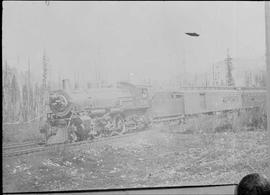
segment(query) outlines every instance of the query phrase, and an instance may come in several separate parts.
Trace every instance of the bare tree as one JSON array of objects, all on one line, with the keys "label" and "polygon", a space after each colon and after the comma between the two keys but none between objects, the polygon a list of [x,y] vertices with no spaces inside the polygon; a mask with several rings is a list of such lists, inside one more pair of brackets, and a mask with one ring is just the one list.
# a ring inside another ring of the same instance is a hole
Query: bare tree
[{"label": "bare tree", "polygon": [[18,85],[17,80],[15,75],[14,74],[12,79],[11,86],[11,120],[18,120],[19,116],[18,113],[19,115],[20,101],[20,90]]},{"label": "bare tree", "polygon": [[26,121],[28,120],[28,89],[26,85],[24,83],[22,91],[22,107],[21,105],[22,109],[22,112],[23,120]]},{"label": "bare tree", "polygon": [[9,99],[10,101],[9,95],[10,85],[10,81],[8,73],[8,65],[6,60],[5,62],[5,68],[2,83],[3,89],[2,87],[2,92],[3,96],[2,94],[3,100],[2,99],[3,113],[3,120],[4,122],[8,120],[9,120],[8,111]]}]

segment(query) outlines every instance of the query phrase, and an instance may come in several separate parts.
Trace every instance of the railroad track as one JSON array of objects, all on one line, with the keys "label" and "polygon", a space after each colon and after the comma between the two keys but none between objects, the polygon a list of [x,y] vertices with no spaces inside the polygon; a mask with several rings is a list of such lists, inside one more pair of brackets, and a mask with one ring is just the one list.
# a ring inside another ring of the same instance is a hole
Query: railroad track
[{"label": "railroad track", "polygon": [[26,143],[11,144],[7,144],[3,146],[3,150],[10,150],[18,148],[27,147],[29,147],[37,145],[37,142],[24,142]]},{"label": "railroad track", "polygon": [[[178,120],[183,118],[183,116],[171,116],[169,117],[161,117],[154,120],[153,119],[153,124],[154,126],[146,129],[133,132],[127,132],[126,134],[116,135],[108,137],[104,136],[105,137],[96,138],[89,140],[71,143],[62,143],[47,145],[41,145],[37,143],[30,142],[30,143],[10,145],[6,146],[3,147],[3,155],[1,155],[5,157],[12,156],[17,156],[32,153],[44,151],[58,147],[70,147],[82,145],[92,143],[102,142],[106,142],[112,140],[116,140],[120,138],[132,136],[135,134],[147,131],[150,131],[155,129],[159,127],[155,126],[156,125],[163,124],[169,125],[170,122],[174,121],[178,122]],[[135,129],[131,129],[131,131],[133,130]]]},{"label": "railroad track", "polygon": [[[62,143],[47,145],[42,145],[38,143],[34,142],[30,142],[21,144],[13,144],[7,145],[3,147],[3,152],[2,156],[4,157],[17,156],[33,153],[40,152],[63,146],[68,148],[69,147],[77,146],[91,143],[104,142],[110,141],[112,140],[116,140],[120,138],[132,136],[135,134],[147,131],[149,131],[153,130],[153,128],[159,128],[154,126],[155,127],[151,128],[148,128],[144,130],[135,131],[133,132],[127,132],[126,134],[116,135],[108,137],[104,136],[105,137],[96,138],[89,140],[71,143]],[[176,117],[166,117],[166,119],[156,120],[153,121],[153,125],[155,125],[168,122],[169,121],[175,121],[182,117],[183,116],[179,117],[180,116]],[[131,129],[131,131],[133,130],[135,129]]]},{"label": "railroad track", "polygon": [[178,126],[179,125],[178,121],[184,117],[182,116],[172,116],[168,117],[163,117],[157,118],[153,120],[153,124],[154,126],[144,130],[141,130],[133,132],[127,132],[126,134],[116,135],[108,137],[104,136],[105,137],[96,138],[89,140],[71,143],[61,143],[49,145],[39,145],[41,144],[31,142],[23,144],[18,144],[3,146],[3,152],[2,156],[6,157],[11,156],[17,156],[32,153],[44,151],[57,147],[63,146],[68,148],[69,147],[77,146],[92,143],[102,142],[106,142],[111,140],[115,140],[120,138],[132,136],[135,134],[142,132],[153,130],[153,128],[158,128],[158,127],[154,125],[158,125],[161,124],[170,125],[170,122],[176,121]]},{"label": "railroad track", "polygon": [[61,147],[61,146],[69,148],[70,147],[78,146],[91,143],[97,143],[106,142],[119,139],[121,138],[133,136],[133,135],[144,132],[154,130],[152,129],[145,129],[147,130],[133,132],[125,134],[112,136],[108,137],[104,137],[96,138],[92,140],[88,140],[79,142],[69,143],[61,143],[49,145],[41,145],[37,143],[31,142],[33,143],[17,144],[6,146],[3,147],[3,151],[2,156],[5,157],[18,156],[33,153],[40,152],[52,149],[57,147]]}]

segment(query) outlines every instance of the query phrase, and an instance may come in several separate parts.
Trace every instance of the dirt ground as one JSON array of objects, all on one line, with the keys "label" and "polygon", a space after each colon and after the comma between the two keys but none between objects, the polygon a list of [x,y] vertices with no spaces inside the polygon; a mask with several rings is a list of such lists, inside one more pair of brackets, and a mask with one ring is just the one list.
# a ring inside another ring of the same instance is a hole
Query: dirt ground
[{"label": "dirt ground", "polygon": [[228,132],[205,134],[186,133],[174,131],[166,131],[161,129],[148,131],[104,143],[91,143],[81,146],[77,146],[73,148],[56,148],[46,152],[30,154],[18,157],[3,157],[3,192],[31,191],[72,190],[107,188],[121,188],[138,187],[161,186],[184,185],[197,185],[234,183],[238,183],[241,178],[248,173],[253,172],[263,173],[270,165],[268,160],[266,132],[261,130],[256,131]]}]

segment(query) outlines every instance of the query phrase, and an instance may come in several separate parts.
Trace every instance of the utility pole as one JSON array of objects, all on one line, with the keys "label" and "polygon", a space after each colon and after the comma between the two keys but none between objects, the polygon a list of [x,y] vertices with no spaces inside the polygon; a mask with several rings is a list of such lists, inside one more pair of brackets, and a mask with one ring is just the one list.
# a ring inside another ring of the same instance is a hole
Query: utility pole
[{"label": "utility pole", "polygon": [[[270,158],[270,77],[269,78],[270,74],[270,3],[267,1],[265,1],[265,35],[266,53],[267,79],[266,77],[267,81],[267,120],[268,140],[269,148],[268,146],[269,158]],[[269,179],[270,177],[270,169],[268,169],[267,171],[266,169]],[[268,158],[268,163],[270,160],[270,159],[269,159]]]},{"label": "utility pole", "polygon": [[232,59],[229,54],[229,49],[227,49],[227,58],[225,60],[227,71],[227,85],[230,86],[234,86],[234,82],[232,74]]}]

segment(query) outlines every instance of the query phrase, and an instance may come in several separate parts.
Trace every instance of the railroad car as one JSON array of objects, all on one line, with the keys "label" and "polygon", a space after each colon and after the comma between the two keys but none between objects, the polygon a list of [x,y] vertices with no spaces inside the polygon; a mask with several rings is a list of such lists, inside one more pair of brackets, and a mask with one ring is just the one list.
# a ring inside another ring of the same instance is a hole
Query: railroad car
[{"label": "railroad car", "polygon": [[202,89],[198,90],[196,89],[194,90],[165,91],[155,93],[152,98],[151,105],[151,110],[152,118],[160,121],[169,119],[167,118],[182,118],[183,116],[187,116],[206,113],[211,113],[242,109],[246,108],[263,107],[266,103],[266,92],[263,90],[250,90],[228,89],[217,90],[211,89]]},{"label": "railroad car", "polygon": [[175,91],[157,92],[153,97],[151,103],[151,111],[154,118],[158,118],[170,116],[170,117],[196,114],[214,112],[229,110],[240,109],[242,105],[241,100],[241,93],[237,91],[233,90],[184,90],[182,91]]},{"label": "railroad car", "polygon": [[155,93],[154,94],[150,102],[150,107],[151,107],[149,111],[151,114],[151,119],[155,121],[163,121],[180,118],[184,116],[185,112],[184,99],[184,94],[183,92],[169,91],[160,91]]},{"label": "railroad car", "polygon": [[264,90],[242,90],[241,93],[242,104],[242,108],[262,107],[265,107],[266,105],[266,91]]},{"label": "railroad car", "polygon": [[241,107],[241,95],[238,91],[234,90],[198,90],[194,91],[186,91],[185,94],[185,114],[190,115],[190,114],[205,113],[217,112],[222,111],[240,109]]}]

